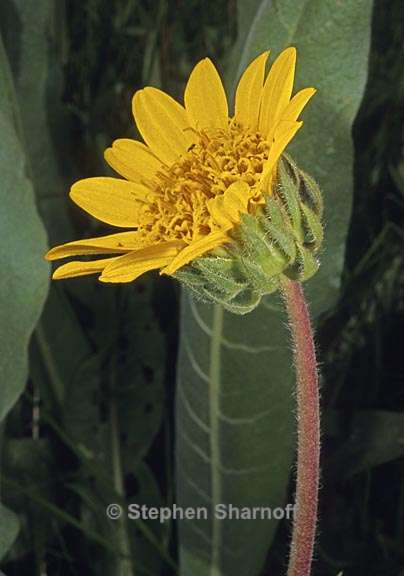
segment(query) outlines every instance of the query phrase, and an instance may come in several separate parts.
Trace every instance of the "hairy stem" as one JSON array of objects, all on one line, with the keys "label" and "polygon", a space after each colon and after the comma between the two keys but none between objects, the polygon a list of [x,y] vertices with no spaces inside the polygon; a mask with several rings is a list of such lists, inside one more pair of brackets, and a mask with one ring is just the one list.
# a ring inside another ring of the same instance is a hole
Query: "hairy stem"
[{"label": "hairy stem", "polygon": [[298,431],[297,476],[295,517],[293,527],[291,549],[287,576],[310,576],[317,520],[319,479],[320,443],[320,417],[318,377],[313,336],[309,314],[302,287],[300,283],[284,280],[282,289],[294,345],[294,357],[297,374],[297,409]]}]

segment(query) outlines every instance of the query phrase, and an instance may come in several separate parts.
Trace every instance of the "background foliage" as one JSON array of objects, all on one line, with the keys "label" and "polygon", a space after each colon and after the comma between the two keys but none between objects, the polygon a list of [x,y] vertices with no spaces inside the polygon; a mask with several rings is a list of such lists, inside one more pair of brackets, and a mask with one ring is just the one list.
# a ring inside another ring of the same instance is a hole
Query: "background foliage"
[{"label": "background foliage", "polygon": [[[215,58],[232,83],[237,72],[237,51],[244,51],[247,61],[252,54],[250,28],[257,10],[271,10],[271,42],[277,51],[285,41],[281,30],[291,28],[297,12],[289,1],[268,2],[135,0],[37,1],[3,0],[0,7],[0,30],[4,48],[0,74],[1,166],[1,256],[3,265],[0,296],[2,409],[11,408],[26,382],[25,391],[2,424],[1,459],[0,558],[6,575],[59,574],[174,574],[178,558],[176,525],[134,522],[110,523],[104,515],[107,502],[135,502],[160,505],[176,501],[174,481],[174,393],[178,336],[179,288],[166,279],[150,276],[130,286],[102,288],[92,279],[52,284],[40,321],[36,322],[47,290],[47,268],[43,263],[44,235],[33,201],[33,195],[51,244],[107,231],[66,202],[66,191],[75,178],[107,173],[101,153],[113,138],[134,135],[129,113],[132,90],[151,82],[179,95],[192,64],[206,54]],[[317,328],[323,380],[324,433],[322,507],[315,573],[319,575],[404,575],[404,405],[401,332],[404,312],[403,235],[404,170],[403,143],[404,77],[402,73],[404,18],[403,2],[375,0],[369,74],[365,97],[354,125],[355,163],[354,203],[341,289]],[[290,526],[284,521],[276,529],[270,549],[268,533],[254,553],[266,558],[260,575],[284,573]],[[365,42],[356,29],[359,2],[298,2],[300,8],[328,21],[320,6],[330,6],[330,19],[345,16],[349,32],[340,26],[329,38],[345,33]],[[293,480],[289,484],[291,448],[268,443],[260,447],[285,467],[271,497],[293,499]],[[305,67],[321,78],[324,62],[314,59],[300,67],[304,81]],[[302,51],[309,33],[327,44],[327,26],[301,34]],[[330,189],[346,172],[335,164]],[[27,378],[26,343],[34,327]],[[288,414],[291,398],[287,389],[280,412]],[[344,55],[354,65],[357,52],[354,47]],[[338,108],[338,94],[333,94],[330,103]],[[192,321],[185,305],[184,322]]]}]

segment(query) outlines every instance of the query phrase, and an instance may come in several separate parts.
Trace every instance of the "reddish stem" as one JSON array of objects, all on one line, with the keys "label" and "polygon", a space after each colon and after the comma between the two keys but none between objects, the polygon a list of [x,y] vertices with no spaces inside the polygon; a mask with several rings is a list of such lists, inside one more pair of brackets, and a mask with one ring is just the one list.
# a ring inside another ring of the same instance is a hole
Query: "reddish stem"
[{"label": "reddish stem", "polygon": [[320,441],[320,414],[318,377],[313,336],[309,314],[301,283],[285,280],[282,289],[290,324],[294,346],[295,365],[297,373],[297,405],[298,439],[296,505],[288,570],[288,576],[310,576],[312,561],[317,519],[319,479]]}]

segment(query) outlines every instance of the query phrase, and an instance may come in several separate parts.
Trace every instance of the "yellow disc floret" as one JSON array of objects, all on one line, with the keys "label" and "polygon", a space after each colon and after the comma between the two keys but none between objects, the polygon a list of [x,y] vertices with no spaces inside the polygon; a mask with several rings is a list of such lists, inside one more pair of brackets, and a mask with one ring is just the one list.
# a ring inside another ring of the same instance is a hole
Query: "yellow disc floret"
[{"label": "yellow disc floret", "polygon": [[158,172],[156,185],[150,197],[149,214],[153,222],[143,227],[144,234],[154,242],[172,240],[184,240],[187,244],[221,228],[210,208],[210,200],[224,194],[234,182],[244,182],[251,188],[250,199],[256,202],[263,198],[260,186],[260,182],[265,162],[268,157],[269,145],[259,132],[246,130],[232,119],[227,130],[203,131],[197,135],[197,142],[191,145],[186,154],[170,167],[164,167]]}]

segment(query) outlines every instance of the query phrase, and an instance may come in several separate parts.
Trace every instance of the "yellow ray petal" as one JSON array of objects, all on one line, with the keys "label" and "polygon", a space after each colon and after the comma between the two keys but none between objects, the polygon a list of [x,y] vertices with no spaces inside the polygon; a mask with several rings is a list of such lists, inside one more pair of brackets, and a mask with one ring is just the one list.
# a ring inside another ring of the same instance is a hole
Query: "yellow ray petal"
[{"label": "yellow ray petal", "polygon": [[236,91],[235,102],[235,116],[237,121],[244,126],[256,130],[258,127],[258,123],[265,73],[265,67],[270,51],[266,51],[253,60],[241,77]]},{"label": "yellow ray petal", "polygon": [[225,129],[228,124],[228,108],[226,95],[218,72],[210,59],[205,58],[196,65],[191,73],[187,83],[184,96],[185,106],[190,122],[195,129],[200,130],[211,128],[216,128]]},{"label": "yellow ray petal", "polygon": [[208,201],[208,209],[215,223],[221,227],[222,231],[226,231],[232,228],[234,224],[240,222],[240,214],[248,212],[248,203],[251,196],[251,190],[247,183],[243,181],[238,181],[230,185],[223,195],[217,196]]},{"label": "yellow ray petal", "polygon": [[142,143],[135,140],[127,139],[118,139],[113,142],[112,147],[105,150],[104,155],[105,159],[112,168],[119,174],[128,180],[139,183],[152,180],[161,167],[161,163],[148,147]]},{"label": "yellow ray petal", "polygon": [[81,180],[75,183],[71,188],[70,195],[73,201],[90,214],[96,218],[109,224],[122,227],[135,227],[147,222],[143,214],[147,199],[151,192],[147,187],[141,184],[113,178],[105,177],[96,177]]},{"label": "yellow ray petal", "polygon": [[226,212],[224,206],[224,195],[220,195],[213,198],[208,201],[207,207],[211,216],[215,224],[220,227],[223,232],[230,230],[233,226],[233,222]]},{"label": "yellow ray petal", "polygon": [[225,243],[229,240],[228,236],[222,232],[214,232],[192,243],[182,250],[161,272],[163,274],[173,275],[178,269],[184,266],[193,260],[221,245]]},{"label": "yellow ray petal", "polygon": [[248,206],[249,200],[252,194],[250,186],[245,181],[239,181],[234,183],[225,191],[224,198],[224,207],[227,213],[234,223],[240,222],[240,214],[248,212]]},{"label": "yellow ray petal", "polygon": [[94,238],[85,239],[66,243],[53,248],[46,254],[45,258],[50,261],[71,256],[102,254],[109,254],[126,252],[144,247],[145,242],[137,231],[131,231]]},{"label": "yellow ray petal", "polygon": [[276,128],[274,136],[274,141],[271,147],[261,178],[261,182],[265,182],[270,175],[281,155],[290,141],[291,141],[297,132],[302,126],[303,122],[280,121]]},{"label": "yellow ray petal", "polygon": [[83,276],[102,272],[105,266],[117,258],[107,258],[103,259],[91,261],[73,261],[58,267],[54,272],[52,276],[54,280]]},{"label": "yellow ray petal", "polygon": [[144,273],[148,271],[166,266],[178,253],[184,245],[184,242],[178,241],[173,241],[152,246],[135,251],[115,259],[111,266],[106,267],[99,281],[116,283],[123,282],[131,282]]},{"label": "yellow ray petal", "polygon": [[262,97],[259,125],[260,130],[267,139],[271,141],[277,122],[290,100],[293,86],[296,58],[296,50],[293,46],[284,50],[275,61],[270,70],[264,85]]},{"label": "yellow ray petal", "polygon": [[139,130],[143,138],[154,154],[163,162],[170,165],[187,152],[187,149],[195,142],[195,136],[190,129],[190,124],[184,108],[167,94],[155,88],[149,87],[135,93],[132,104],[134,117]]},{"label": "yellow ray petal", "polygon": [[281,120],[296,121],[304,108],[309,101],[316,92],[315,88],[310,87],[302,90],[295,94],[288,104],[284,110],[281,115]]}]

